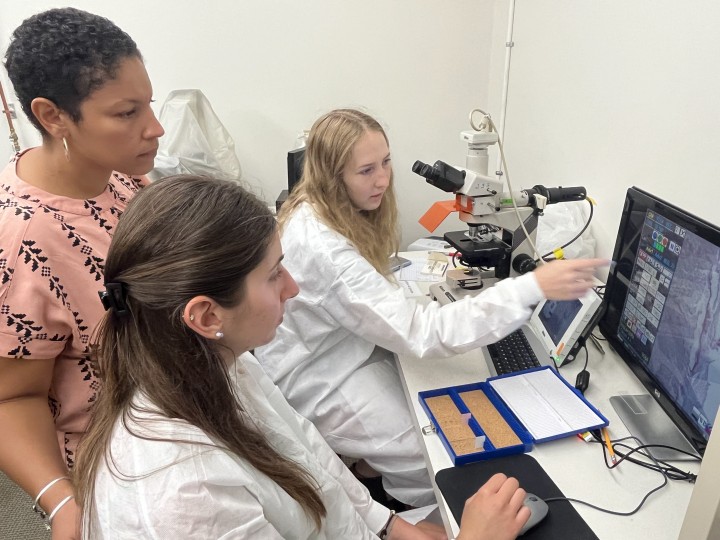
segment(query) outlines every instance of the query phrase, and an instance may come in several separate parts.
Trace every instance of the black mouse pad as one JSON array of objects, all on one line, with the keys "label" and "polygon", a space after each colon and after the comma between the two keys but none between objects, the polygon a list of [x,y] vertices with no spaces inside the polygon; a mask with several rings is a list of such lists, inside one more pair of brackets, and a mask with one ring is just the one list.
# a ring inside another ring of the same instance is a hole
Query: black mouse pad
[{"label": "black mouse pad", "polygon": [[[460,523],[465,501],[473,494],[493,475],[500,472],[518,479],[521,487],[543,499],[565,496],[535,459],[527,454],[518,454],[474,463],[442,470],[436,474],[436,482],[457,522]],[[570,503],[566,501],[552,501],[548,503],[549,511],[546,518],[520,538],[524,540],[547,540],[561,538],[571,540],[598,540],[598,538]]]}]

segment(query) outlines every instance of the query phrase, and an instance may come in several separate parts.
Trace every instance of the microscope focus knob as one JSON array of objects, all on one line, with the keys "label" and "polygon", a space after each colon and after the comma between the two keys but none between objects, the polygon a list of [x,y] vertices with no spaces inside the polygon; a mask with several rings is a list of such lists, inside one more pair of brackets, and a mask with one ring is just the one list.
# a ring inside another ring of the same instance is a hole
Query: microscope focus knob
[{"label": "microscope focus knob", "polygon": [[515,271],[522,275],[532,271],[537,267],[537,263],[535,261],[530,255],[526,254],[520,254],[514,258],[512,262],[512,266]]}]

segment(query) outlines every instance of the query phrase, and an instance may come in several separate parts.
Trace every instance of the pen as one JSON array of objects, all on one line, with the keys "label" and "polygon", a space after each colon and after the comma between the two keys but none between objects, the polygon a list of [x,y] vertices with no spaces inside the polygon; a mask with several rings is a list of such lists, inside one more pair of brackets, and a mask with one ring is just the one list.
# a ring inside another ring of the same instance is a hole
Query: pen
[{"label": "pen", "polygon": [[617,463],[615,454],[612,445],[610,438],[608,429],[606,428],[602,428],[603,436],[604,434],[605,443],[608,449],[613,464]]}]

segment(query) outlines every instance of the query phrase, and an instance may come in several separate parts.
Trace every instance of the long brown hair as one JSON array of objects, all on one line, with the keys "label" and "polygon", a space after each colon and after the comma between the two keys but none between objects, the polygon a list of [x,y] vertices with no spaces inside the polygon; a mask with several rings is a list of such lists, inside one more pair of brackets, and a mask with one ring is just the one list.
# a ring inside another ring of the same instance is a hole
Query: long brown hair
[{"label": "long brown hair", "polygon": [[105,281],[123,283],[129,313],[123,316],[110,308],[97,331],[97,367],[103,386],[93,407],[89,429],[80,446],[75,469],[78,502],[83,509],[83,524],[89,528],[94,518],[94,483],[101,460],[111,464],[110,438],[118,418],[126,427],[136,413],[143,412],[132,399],[140,391],[168,418],[183,420],[202,430],[219,446],[237,455],[276,483],[301,505],[319,528],[325,512],[316,481],[300,465],[278,454],[248,418],[234,392],[226,365],[214,341],[208,340],[188,328],[182,320],[183,309],[189,300],[201,294],[210,297],[224,307],[233,307],[243,300],[246,276],[262,261],[276,231],[276,222],[264,204],[236,183],[202,177],[178,176],[161,180],[142,190],[130,203],[115,232],[105,265]]},{"label": "long brown hair", "polygon": [[351,241],[363,257],[367,260],[383,275],[390,276],[388,257],[397,251],[399,244],[398,217],[393,175],[379,207],[371,211],[360,210],[353,205],[342,178],[343,169],[351,158],[353,147],[367,131],[381,132],[387,143],[387,137],[381,125],[372,117],[360,111],[352,109],[336,109],[317,119],[309,133],[305,154],[302,178],[280,210],[278,218],[282,228],[300,204],[307,202],[312,205],[322,222]]}]

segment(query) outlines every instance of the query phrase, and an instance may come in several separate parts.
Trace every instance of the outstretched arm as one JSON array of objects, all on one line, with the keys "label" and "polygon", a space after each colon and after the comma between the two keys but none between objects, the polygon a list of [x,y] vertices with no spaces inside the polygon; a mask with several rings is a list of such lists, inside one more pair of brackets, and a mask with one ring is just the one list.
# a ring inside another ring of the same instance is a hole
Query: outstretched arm
[{"label": "outstretched arm", "polygon": [[545,297],[551,300],[572,300],[582,296],[594,285],[594,273],[597,268],[608,265],[610,261],[603,259],[577,259],[569,260],[552,261],[537,268],[533,273]]}]

